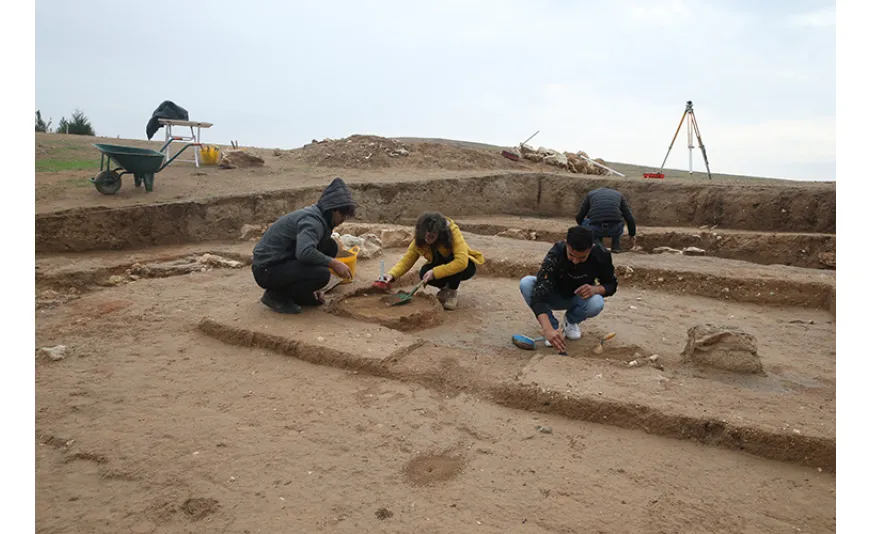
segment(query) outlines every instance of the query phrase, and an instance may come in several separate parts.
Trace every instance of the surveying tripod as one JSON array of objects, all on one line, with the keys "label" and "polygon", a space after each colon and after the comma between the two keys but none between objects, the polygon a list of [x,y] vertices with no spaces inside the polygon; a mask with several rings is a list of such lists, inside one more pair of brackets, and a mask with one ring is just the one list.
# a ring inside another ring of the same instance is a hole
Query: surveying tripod
[{"label": "surveying tripod", "polygon": [[694,112],[692,101],[687,101],[685,110],[667,152],[660,169],[659,174],[662,175],[664,167],[681,127],[687,116],[689,117],[687,126],[689,157],[689,175],[693,174],[692,160],[693,138],[693,134],[697,136],[699,147],[702,152],[709,180],[712,180],[705,147],[703,143]]}]

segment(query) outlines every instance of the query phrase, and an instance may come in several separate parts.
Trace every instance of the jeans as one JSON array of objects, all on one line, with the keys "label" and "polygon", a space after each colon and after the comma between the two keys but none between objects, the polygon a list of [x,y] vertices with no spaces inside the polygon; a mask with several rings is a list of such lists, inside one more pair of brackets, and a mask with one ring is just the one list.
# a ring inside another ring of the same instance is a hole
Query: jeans
[{"label": "jeans", "polygon": [[611,250],[619,250],[619,240],[623,233],[625,225],[624,221],[614,222],[592,223],[588,218],[583,220],[582,226],[590,229],[594,232],[595,238],[600,243],[603,237],[611,237]]},{"label": "jeans", "polygon": [[[306,264],[294,259],[290,259],[283,262],[265,267],[252,266],[252,270],[255,281],[261,287],[277,302],[284,302],[291,301],[297,304],[313,306],[319,304],[314,296],[314,292],[326,286],[330,280],[331,274],[327,266]],[[338,253],[338,244],[328,235],[317,248],[329,257],[334,258]]]},{"label": "jeans", "polygon": [[[432,280],[429,285],[440,288],[458,289],[460,282],[465,281],[473,277],[476,273],[476,265],[469,259],[466,269],[456,274],[444,278]],[[448,264],[454,259],[452,254],[446,257],[442,256],[437,250],[433,252],[433,259],[432,263],[427,263],[420,269],[420,278],[436,266]]]},{"label": "jeans", "polygon": [[[565,316],[568,323],[578,324],[589,318],[599,315],[604,307],[604,298],[598,294],[586,299],[576,295],[566,299],[554,293],[548,297],[547,302],[553,310],[566,310]],[[520,290],[526,303],[530,308],[533,288],[536,281],[536,276],[526,276],[520,282]],[[548,314],[551,325],[554,329],[558,329],[559,325],[551,310]]]}]

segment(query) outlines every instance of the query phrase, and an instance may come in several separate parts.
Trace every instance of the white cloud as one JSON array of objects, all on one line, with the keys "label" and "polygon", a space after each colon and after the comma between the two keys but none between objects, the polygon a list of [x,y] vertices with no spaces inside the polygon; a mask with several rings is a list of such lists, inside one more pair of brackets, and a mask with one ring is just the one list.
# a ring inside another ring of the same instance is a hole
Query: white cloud
[{"label": "white cloud", "polygon": [[817,27],[830,27],[836,25],[836,12],[834,7],[827,7],[815,11],[795,14],[788,17],[787,21],[789,25],[800,28]]}]

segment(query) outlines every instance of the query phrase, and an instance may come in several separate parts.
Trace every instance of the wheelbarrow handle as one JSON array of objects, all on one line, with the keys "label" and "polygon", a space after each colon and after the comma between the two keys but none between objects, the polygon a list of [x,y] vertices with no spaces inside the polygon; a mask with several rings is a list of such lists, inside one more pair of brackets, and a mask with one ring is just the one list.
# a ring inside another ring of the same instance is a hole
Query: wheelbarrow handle
[{"label": "wheelbarrow handle", "polygon": [[[160,172],[170,164],[179,156],[190,146],[199,146],[201,143],[187,143],[175,154],[158,169],[157,172]],[[166,144],[164,147],[165,148]]]}]

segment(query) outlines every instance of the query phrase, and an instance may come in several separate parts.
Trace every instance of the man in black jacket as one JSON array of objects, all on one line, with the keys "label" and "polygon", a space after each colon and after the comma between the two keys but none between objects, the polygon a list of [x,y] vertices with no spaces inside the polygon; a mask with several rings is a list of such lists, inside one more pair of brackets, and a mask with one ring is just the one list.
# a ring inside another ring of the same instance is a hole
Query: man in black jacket
[{"label": "man in black jacket", "polygon": [[335,178],[326,188],[315,205],[305,207],[283,216],[272,224],[255,247],[253,253],[252,270],[256,283],[265,290],[260,302],[276,312],[297,314],[301,312],[301,305],[316,305],[322,302],[322,295],[317,291],[329,283],[331,269],[340,277],[348,279],[351,275],[349,267],[335,258],[338,252],[338,245],[331,237],[333,229],[355,214],[356,205],[346,184],[339,178]]},{"label": "man in black jacket", "polygon": [[539,323],[548,346],[555,346],[561,353],[566,350],[565,341],[558,331],[559,323],[553,315],[553,310],[566,310],[564,336],[574,341],[581,338],[580,323],[589,318],[597,316],[604,308],[604,297],[612,296],[617,291],[617,281],[610,253],[596,241],[592,230],[579,226],[569,228],[565,240],[557,242],[546,255],[536,276],[525,276],[520,283],[520,291],[527,304],[531,308]]},{"label": "man in black jacket", "polygon": [[636,233],[636,224],[631,210],[624,196],[618,191],[608,188],[599,188],[588,192],[575,219],[578,225],[588,227],[594,231],[596,239],[600,242],[602,237],[611,237],[611,252],[616,253],[621,252],[619,241],[625,228],[623,218],[628,225],[628,233],[631,239],[632,243]]}]

